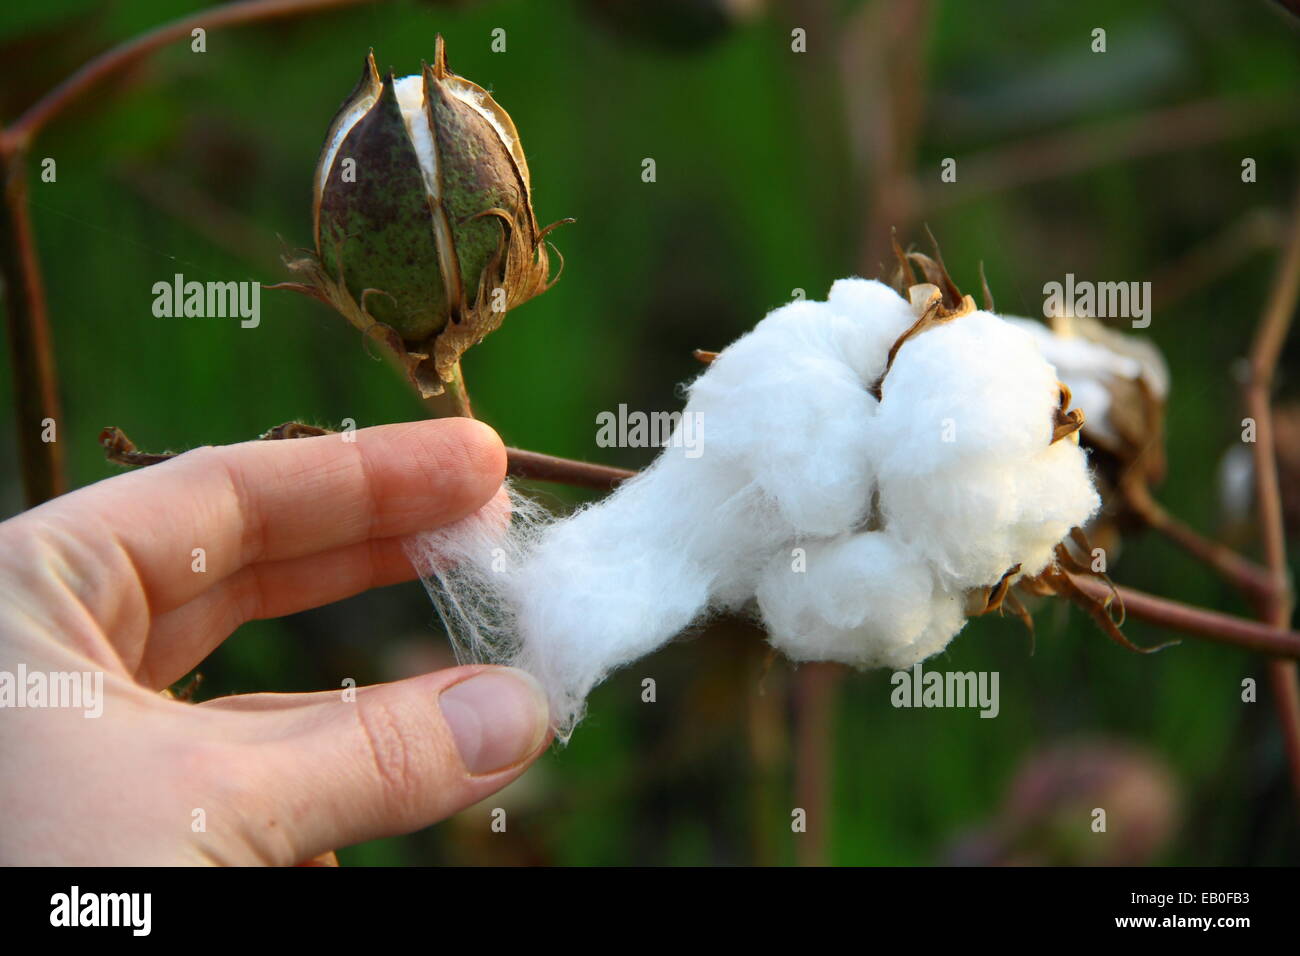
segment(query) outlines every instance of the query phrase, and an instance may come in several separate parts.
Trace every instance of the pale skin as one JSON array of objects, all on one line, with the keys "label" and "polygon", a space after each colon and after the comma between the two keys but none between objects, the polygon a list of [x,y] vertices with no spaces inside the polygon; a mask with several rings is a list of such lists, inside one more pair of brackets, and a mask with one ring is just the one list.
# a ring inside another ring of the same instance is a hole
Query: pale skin
[{"label": "pale skin", "polygon": [[[404,537],[470,515],[501,492],[506,451],[492,429],[467,419],[449,419],[358,430],[348,442],[340,435],[197,449],[170,461],[102,481],[0,523],[0,671],[103,672],[103,715],[93,719],[72,708],[2,708],[0,717],[0,864],[293,864],[327,857],[336,848],[425,827],[483,799],[519,776],[549,743],[545,700],[531,679],[507,668],[459,667],[394,683],[357,688],[353,702],[338,688],[307,694],[247,694],[188,704],[158,693],[184,676],[245,621],[291,614],[415,576],[401,545]],[[206,571],[195,571],[195,548],[203,548]]]}]

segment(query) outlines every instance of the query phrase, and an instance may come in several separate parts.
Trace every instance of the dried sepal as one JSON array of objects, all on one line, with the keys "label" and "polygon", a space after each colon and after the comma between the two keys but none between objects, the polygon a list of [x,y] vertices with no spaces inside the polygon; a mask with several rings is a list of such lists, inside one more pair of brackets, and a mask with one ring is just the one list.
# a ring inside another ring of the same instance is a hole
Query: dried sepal
[{"label": "dried sepal", "polygon": [[982,259],[979,264],[979,275],[981,284],[983,299],[983,310],[991,313],[995,312],[994,300],[988,283],[983,261]]},{"label": "dried sepal", "polygon": [[[1113,582],[1104,572],[1094,570],[1087,562],[1076,557],[1065,541],[1056,546],[1053,563],[1033,578],[1023,578],[1015,585],[1027,593],[1043,596],[1063,596],[1085,611],[1111,640],[1134,653],[1149,654],[1179,644],[1179,640],[1172,640],[1148,647],[1139,646],[1130,641],[1121,629],[1125,620],[1125,612],[1123,602]],[[1110,591],[1105,599],[1098,599],[1079,587],[1071,575],[1092,576],[1106,583]],[[1084,554],[1091,554],[1092,547],[1084,531],[1079,527],[1071,530],[1070,539]]]},{"label": "dried sepal", "polygon": [[970,616],[977,616],[1001,610],[1004,602],[1008,596],[1015,577],[1020,573],[1021,565],[1016,564],[1005,572],[995,586],[978,589],[974,596],[976,599],[974,613]]},{"label": "dried sepal", "polygon": [[948,305],[942,290],[931,282],[911,286],[909,290],[909,299],[918,318],[894,343],[889,352],[881,375],[868,391],[879,401],[883,396],[883,384],[900,350],[908,341],[930,329],[976,311],[973,299],[969,296],[961,297],[952,308]]},{"label": "dried sepal", "polygon": [[901,296],[906,296],[908,289],[917,284],[917,278],[906,253],[898,242],[896,230],[891,232],[891,246],[896,262],[890,283],[893,289]]},{"label": "dried sepal", "polygon": [[1062,382],[1058,381],[1059,397],[1058,404],[1054,410],[1053,431],[1050,444],[1054,444],[1058,441],[1068,437],[1077,445],[1079,441],[1078,432],[1083,427],[1085,420],[1085,412],[1079,408],[1069,408],[1072,397],[1071,390]]},{"label": "dried sepal", "polygon": [[141,467],[160,463],[174,457],[173,452],[151,453],[141,452],[134,443],[121,429],[114,426],[108,426],[101,431],[98,439],[105,452],[106,459],[110,462],[129,467]]}]

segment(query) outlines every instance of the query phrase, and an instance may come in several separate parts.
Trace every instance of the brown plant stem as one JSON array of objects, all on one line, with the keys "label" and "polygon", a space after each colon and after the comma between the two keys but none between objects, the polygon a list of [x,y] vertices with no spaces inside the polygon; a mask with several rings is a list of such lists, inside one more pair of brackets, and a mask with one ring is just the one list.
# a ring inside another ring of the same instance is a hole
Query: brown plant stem
[{"label": "brown plant stem", "polygon": [[[63,452],[57,431],[63,426],[45,294],[40,271],[27,198],[27,186],[22,153],[0,149],[0,176],[3,188],[3,204],[0,210],[0,273],[13,378],[16,438],[26,504],[31,507],[65,492],[66,488],[63,466]],[[46,422],[53,422],[53,440],[47,442]]]},{"label": "brown plant stem", "polygon": [[507,473],[513,477],[563,484],[603,491],[611,490],[623,481],[636,475],[635,471],[561,458],[516,448],[507,448],[508,462]]},{"label": "brown plant stem", "polygon": [[[1255,420],[1254,456],[1257,499],[1265,563],[1272,578],[1272,592],[1265,598],[1263,619],[1276,628],[1288,628],[1295,604],[1287,564],[1285,530],[1274,441],[1271,402],[1273,375],[1300,298],[1300,194],[1298,190],[1290,221],[1286,243],[1251,350],[1245,396],[1248,415]],[[1295,660],[1276,659],[1269,661],[1269,676],[1288,760],[1295,799],[1300,806],[1300,688]]]},{"label": "brown plant stem", "polygon": [[[1263,623],[1160,597],[1139,590],[1117,585],[1115,589],[1128,617],[1143,620],[1175,631],[1248,650],[1292,658],[1300,658],[1300,633]],[[1070,574],[1071,581],[1088,596],[1105,601],[1112,593],[1110,587],[1103,581],[1084,575]]]},{"label": "brown plant stem", "polygon": [[825,866],[829,861],[832,776],[834,762],[832,758],[834,717],[842,668],[832,663],[812,662],[801,665],[795,675],[795,739],[796,743],[794,793],[797,808],[805,812],[805,832],[796,834],[796,858],[800,866]]},{"label": "brown plant stem", "polygon": [[1151,529],[1163,535],[1178,546],[1210,567],[1238,588],[1258,607],[1273,593],[1274,581],[1270,572],[1226,545],[1205,537],[1185,523],[1171,514],[1153,497],[1145,484],[1139,481],[1130,483],[1126,488],[1125,499],[1137,516]]},{"label": "brown plant stem", "polygon": [[474,416],[461,365],[458,360],[453,371],[453,380],[445,384],[445,392],[451,407],[451,415],[459,417],[474,418]]},{"label": "brown plant stem", "polygon": [[[1168,628],[1223,643],[1290,658],[1300,658],[1300,634],[1279,627],[1161,598],[1133,589],[1116,586],[1115,591],[1130,615]],[[507,472],[510,476],[607,491],[638,473],[630,470],[572,460],[511,447],[507,449],[508,463]],[[154,454],[139,451],[121,429],[110,425],[99,436],[109,461],[132,467],[148,466],[176,457],[173,453]],[[308,437],[331,433],[324,429],[290,422],[272,429],[260,436],[263,440]],[[1110,585],[1091,576],[1070,574],[1070,578],[1084,593],[1103,601],[1112,596]]]}]

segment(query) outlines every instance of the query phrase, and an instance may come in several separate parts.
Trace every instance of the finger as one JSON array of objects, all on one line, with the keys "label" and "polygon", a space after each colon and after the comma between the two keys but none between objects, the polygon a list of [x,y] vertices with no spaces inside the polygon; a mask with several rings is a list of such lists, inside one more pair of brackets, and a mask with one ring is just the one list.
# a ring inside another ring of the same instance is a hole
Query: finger
[{"label": "finger", "polygon": [[[15,533],[34,526],[62,555],[54,562],[106,631],[120,635],[124,618],[138,618],[142,610],[159,614],[180,606],[248,564],[292,559],[377,538],[394,537],[442,524],[471,513],[492,497],[504,478],[505,454],[499,438],[487,426],[463,418],[360,429],[349,442],[337,435],[199,449],[165,463],[108,480],[53,501],[15,519]],[[122,582],[139,579],[135,589]]]},{"label": "finger", "polygon": [[[148,649],[135,676],[149,687],[162,688],[174,683],[242,624],[252,620],[277,617],[314,608],[375,588],[411,580],[416,573],[406,553],[407,538],[389,538],[369,541],[302,558],[249,565],[182,606],[155,618],[150,632]],[[502,488],[484,508],[500,514],[503,525],[508,523],[509,497]]]},{"label": "finger", "polygon": [[257,722],[257,742],[241,746],[225,759],[234,766],[212,768],[215,779],[239,787],[236,797],[218,801],[239,811],[241,832],[266,856],[291,864],[346,845],[423,828],[477,802],[514,780],[543,750],[548,740],[548,713],[545,695],[532,677],[511,668],[475,666],[452,669],[396,683],[360,688],[351,702],[335,691],[330,705],[319,694],[303,707],[246,713],[245,719]]},{"label": "finger", "polygon": [[145,650],[134,675],[145,686],[158,689],[172,685],[247,621],[277,617],[321,606],[375,588],[411,580],[416,574],[402,547],[404,539],[389,538],[346,546],[327,553],[295,559],[251,565],[241,569],[221,583],[178,608],[154,618]]}]

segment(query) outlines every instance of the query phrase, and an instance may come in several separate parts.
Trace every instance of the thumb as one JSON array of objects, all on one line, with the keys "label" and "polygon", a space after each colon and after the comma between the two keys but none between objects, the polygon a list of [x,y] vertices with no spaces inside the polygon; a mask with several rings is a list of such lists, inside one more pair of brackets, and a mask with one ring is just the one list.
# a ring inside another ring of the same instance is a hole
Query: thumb
[{"label": "thumb", "polygon": [[533,677],[515,668],[468,665],[394,683],[358,688],[354,697],[339,692],[305,695],[304,705],[245,715],[261,723],[250,773],[243,773],[243,788],[265,812],[245,816],[245,833],[269,858],[291,863],[362,841],[414,831],[451,815],[499,790],[520,775],[549,742],[549,712],[545,693]]}]

